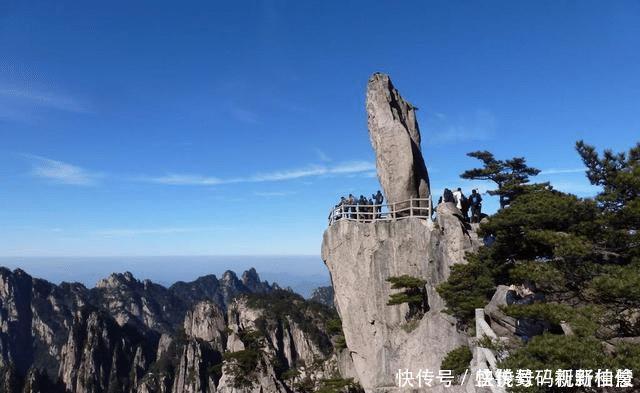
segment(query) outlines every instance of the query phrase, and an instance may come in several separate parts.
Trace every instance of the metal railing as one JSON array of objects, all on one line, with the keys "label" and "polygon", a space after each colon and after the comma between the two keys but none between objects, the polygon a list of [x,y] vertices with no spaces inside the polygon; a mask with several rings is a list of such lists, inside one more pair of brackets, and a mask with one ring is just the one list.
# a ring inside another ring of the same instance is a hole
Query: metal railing
[{"label": "metal railing", "polygon": [[367,204],[339,205],[331,209],[329,216],[329,225],[341,220],[365,222],[388,221],[392,221],[410,218],[418,218],[431,220],[433,212],[431,197],[427,198],[414,198],[407,200],[390,204]]}]

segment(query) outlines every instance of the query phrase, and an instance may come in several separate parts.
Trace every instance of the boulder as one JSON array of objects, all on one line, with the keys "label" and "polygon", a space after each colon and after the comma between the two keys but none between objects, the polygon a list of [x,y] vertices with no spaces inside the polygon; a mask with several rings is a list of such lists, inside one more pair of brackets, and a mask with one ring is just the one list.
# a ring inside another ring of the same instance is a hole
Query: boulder
[{"label": "boulder", "polygon": [[490,302],[484,308],[485,315],[489,316],[492,329],[502,336],[513,335],[516,333],[517,325],[517,320],[514,318],[509,316],[502,312],[501,307],[507,305],[507,292],[510,290],[508,285],[499,285],[496,290]]},{"label": "boulder", "polygon": [[[428,173],[421,151],[421,138],[416,116],[416,108],[401,97],[398,91],[393,85],[388,75],[376,73],[370,77],[367,89],[366,106],[368,117],[368,124],[370,139],[376,155],[376,166],[379,179],[388,203],[392,204],[414,198],[430,198],[430,189]],[[397,209],[407,207],[398,205]]]}]

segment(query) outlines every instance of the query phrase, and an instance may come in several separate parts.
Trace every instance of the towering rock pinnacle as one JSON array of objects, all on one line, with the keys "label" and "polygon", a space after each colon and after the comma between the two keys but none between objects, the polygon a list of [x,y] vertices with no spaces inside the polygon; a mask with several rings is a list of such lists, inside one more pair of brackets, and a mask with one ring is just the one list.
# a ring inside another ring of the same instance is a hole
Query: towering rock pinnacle
[{"label": "towering rock pinnacle", "polygon": [[[443,203],[437,207],[437,223],[427,219],[415,217],[402,217],[398,220],[381,220],[370,222],[339,220],[331,224],[324,234],[322,249],[322,258],[330,271],[336,309],[340,315],[345,339],[357,378],[367,393],[388,393],[405,391],[397,385],[396,374],[399,370],[409,370],[415,374],[421,370],[429,370],[437,375],[442,361],[448,352],[468,343],[468,336],[456,328],[456,319],[443,312],[446,306],[435,288],[449,277],[451,266],[464,262],[465,252],[474,251],[479,245],[478,238],[459,217],[460,213],[452,203]],[[369,80],[367,95],[367,106],[370,137],[376,153],[378,176],[389,202],[398,202],[414,197],[428,198],[430,194],[427,172],[420,150],[420,136],[413,106],[402,99],[387,75],[375,74]],[[413,316],[407,304],[388,304],[391,295],[399,291],[393,289],[387,279],[405,275],[425,280],[424,290],[426,297],[423,313]],[[474,386],[467,381],[466,385],[446,387],[437,383],[423,390],[433,392],[475,392]]]},{"label": "towering rock pinnacle", "polygon": [[376,166],[381,185],[389,203],[393,203],[414,198],[427,198],[431,195],[428,174],[421,152],[421,138],[416,116],[416,108],[401,97],[398,91],[393,85],[388,75],[376,73],[369,78],[366,99],[366,105],[368,116],[368,125],[371,142],[376,154]]}]

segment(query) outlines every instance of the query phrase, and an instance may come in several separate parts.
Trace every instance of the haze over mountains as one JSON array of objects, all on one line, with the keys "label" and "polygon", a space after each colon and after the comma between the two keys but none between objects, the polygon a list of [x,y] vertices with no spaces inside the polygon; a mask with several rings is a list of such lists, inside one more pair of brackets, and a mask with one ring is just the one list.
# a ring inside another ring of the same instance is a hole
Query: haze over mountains
[{"label": "haze over mountains", "polygon": [[262,278],[270,282],[276,282],[283,287],[289,287],[307,298],[316,287],[329,285],[329,276],[319,257],[313,256],[168,256],[146,257],[0,257],[0,266],[5,266],[12,269],[21,268],[33,275],[55,283],[65,282],[79,282],[90,288],[96,285],[98,281],[114,272],[131,271],[139,280],[148,279],[167,287],[178,281],[192,281],[201,276],[214,274],[220,277],[225,271],[230,270],[241,272],[254,267]]}]

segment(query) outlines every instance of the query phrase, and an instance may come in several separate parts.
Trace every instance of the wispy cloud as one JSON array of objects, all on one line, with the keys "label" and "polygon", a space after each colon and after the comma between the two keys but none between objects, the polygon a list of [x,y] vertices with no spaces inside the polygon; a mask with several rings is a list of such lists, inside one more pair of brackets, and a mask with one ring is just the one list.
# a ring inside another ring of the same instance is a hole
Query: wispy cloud
[{"label": "wispy cloud", "polygon": [[102,175],[87,170],[78,166],[63,162],[35,155],[23,155],[31,161],[32,166],[31,175],[48,180],[56,183],[72,185],[85,186],[96,184],[99,179]]},{"label": "wispy cloud", "polygon": [[587,170],[583,167],[584,168],[555,168],[545,169],[541,171],[539,175],[547,175],[566,174],[579,173],[583,173]]},{"label": "wispy cloud", "polygon": [[441,113],[435,113],[430,119],[426,120],[423,134],[428,136],[426,139],[427,143],[438,145],[474,141],[490,140],[494,136],[496,129],[496,119],[492,113],[484,110],[478,110],[470,116],[460,117],[453,119]]},{"label": "wispy cloud", "polygon": [[144,180],[155,183],[171,185],[191,185],[195,186],[244,183],[275,182],[322,176],[330,176],[347,175],[361,173],[366,173],[375,170],[375,164],[365,161],[352,161],[331,166],[327,165],[315,165],[299,168],[264,173],[260,173],[244,177],[226,178],[227,179],[209,176],[189,174],[171,174],[164,176],[143,178]]},{"label": "wispy cloud", "polygon": [[264,173],[258,174],[242,179],[234,179],[239,182],[265,182],[289,180],[297,179],[307,177],[313,177],[327,174],[332,170],[325,166],[308,166],[310,167]]},{"label": "wispy cloud", "polygon": [[320,149],[316,148],[315,151],[316,154],[319,160],[323,162],[331,162],[332,160],[325,152]]},{"label": "wispy cloud", "polygon": [[170,185],[200,185],[204,186],[211,185],[216,185],[228,182],[218,178],[198,175],[180,174],[169,174],[164,176],[155,177],[137,178],[140,180],[156,183]]},{"label": "wispy cloud", "polygon": [[0,98],[5,104],[9,102],[13,104],[22,106],[29,105],[49,108],[58,110],[82,113],[92,112],[86,104],[75,98],[62,94],[49,91],[40,91],[29,88],[0,87]]},{"label": "wispy cloud", "polygon": [[145,235],[170,234],[217,231],[217,230],[223,229],[218,227],[161,227],[157,228],[117,228],[94,231],[93,234],[95,235],[107,237],[129,237]]},{"label": "wispy cloud", "polygon": [[295,192],[291,191],[257,191],[253,193],[256,196],[269,198],[270,197],[280,197],[289,196],[295,194]]},{"label": "wispy cloud", "polygon": [[229,114],[237,120],[249,124],[259,124],[259,117],[257,113],[251,110],[236,105],[232,105],[229,109]]}]

